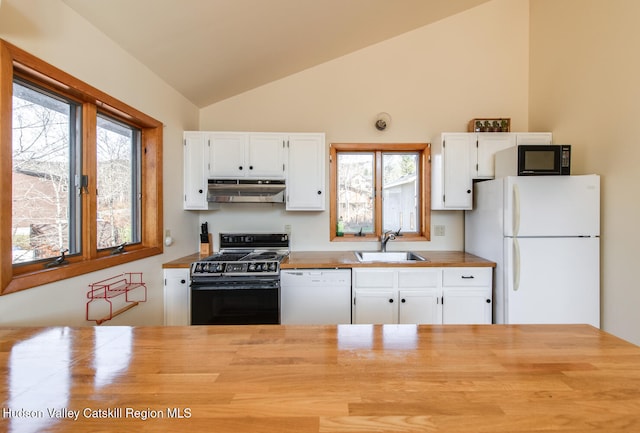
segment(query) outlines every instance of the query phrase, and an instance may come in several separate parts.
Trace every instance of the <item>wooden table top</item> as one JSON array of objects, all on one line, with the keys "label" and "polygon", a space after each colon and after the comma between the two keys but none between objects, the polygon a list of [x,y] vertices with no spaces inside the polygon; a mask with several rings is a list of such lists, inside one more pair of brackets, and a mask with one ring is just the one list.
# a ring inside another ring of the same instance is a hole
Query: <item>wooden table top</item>
[{"label": "wooden table top", "polygon": [[0,328],[0,359],[3,375],[0,432],[211,432],[219,433],[444,432],[466,433],[533,432],[640,432],[640,348],[587,325],[486,325],[482,326],[350,325],[306,327],[268,325],[256,326]]}]

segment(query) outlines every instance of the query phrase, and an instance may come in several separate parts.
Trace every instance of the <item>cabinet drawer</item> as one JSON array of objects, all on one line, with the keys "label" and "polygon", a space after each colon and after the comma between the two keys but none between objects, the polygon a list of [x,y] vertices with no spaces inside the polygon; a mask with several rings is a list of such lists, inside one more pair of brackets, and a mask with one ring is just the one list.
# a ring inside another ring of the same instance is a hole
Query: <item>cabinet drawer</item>
[{"label": "cabinet drawer", "polygon": [[440,270],[402,270],[398,272],[398,288],[415,288],[438,287],[439,279],[441,274]]},{"label": "cabinet drawer", "polygon": [[492,280],[492,268],[446,268],[443,272],[443,286],[491,286]]},{"label": "cabinet drawer", "polygon": [[353,287],[380,288],[390,288],[394,287],[394,277],[395,271],[391,270],[375,270],[353,269]]}]

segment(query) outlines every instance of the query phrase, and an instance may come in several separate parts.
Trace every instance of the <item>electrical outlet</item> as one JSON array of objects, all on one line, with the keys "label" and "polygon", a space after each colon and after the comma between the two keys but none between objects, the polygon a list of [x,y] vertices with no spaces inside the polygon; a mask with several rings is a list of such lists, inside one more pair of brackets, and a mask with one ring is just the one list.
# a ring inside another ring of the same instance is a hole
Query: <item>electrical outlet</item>
[{"label": "electrical outlet", "polygon": [[445,236],[445,226],[443,225],[434,225],[434,236]]},{"label": "electrical outlet", "polygon": [[285,224],[284,227],[285,233],[290,234],[291,234],[291,225],[289,224]]}]

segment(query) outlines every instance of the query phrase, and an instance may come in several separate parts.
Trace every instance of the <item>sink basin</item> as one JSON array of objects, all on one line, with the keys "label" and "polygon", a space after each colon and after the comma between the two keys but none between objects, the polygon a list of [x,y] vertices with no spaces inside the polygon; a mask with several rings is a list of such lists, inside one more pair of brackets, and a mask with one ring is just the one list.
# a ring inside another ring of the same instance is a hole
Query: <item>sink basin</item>
[{"label": "sink basin", "polygon": [[428,261],[424,257],[412,252],[379,252],[359,251],[355,253],[357,259],[361,262],[409,262]]}]

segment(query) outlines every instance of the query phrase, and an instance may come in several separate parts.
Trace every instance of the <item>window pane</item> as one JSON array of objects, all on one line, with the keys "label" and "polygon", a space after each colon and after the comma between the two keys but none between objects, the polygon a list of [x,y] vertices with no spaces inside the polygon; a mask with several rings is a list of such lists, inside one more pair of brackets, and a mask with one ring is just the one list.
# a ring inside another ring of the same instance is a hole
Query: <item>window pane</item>
[{"label": "window pane", "polygon": [[104,116],[99,116],[97,123],[97,186],[98,190],[97,205],[97,240],[99,249],[109,248],[125,243],[139,242],[138,217],[138,178],[139,132],[135,129]]},{"label": "window pane", "polygon": [[382,219],[384,231],[401,229],[406,232],[417,232],[419,225],[419,213],[417,173],[418,161],[418,153],[393,154],[385,153],[383,157],[383,200]]},{"label": "window pane", "polygon": [[337,169],[338,173],[338,182],[337,187],[338,191],[337,214],[338,220],[343,220],[345,233],[356,233],[362,229],[362,233],[374,233],[374,155],[370,153],[359,153],[355,154],[339,153],[337,157],[338,163]]},{"label": "window pane", "polygon": [[69,255],[79,252],[75,212],[78,208],[72,182],[76,171],[73,162],[76,131],[76,106],[69,102],[19,82],[13,83],[12,137],[12,177],[13,198],[12,211],[12,237],[13,263],[21,263],[60,256],[61,250],[68,250]]}]

